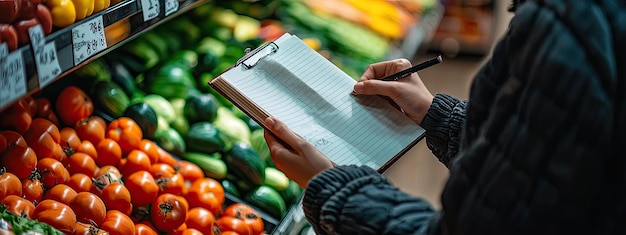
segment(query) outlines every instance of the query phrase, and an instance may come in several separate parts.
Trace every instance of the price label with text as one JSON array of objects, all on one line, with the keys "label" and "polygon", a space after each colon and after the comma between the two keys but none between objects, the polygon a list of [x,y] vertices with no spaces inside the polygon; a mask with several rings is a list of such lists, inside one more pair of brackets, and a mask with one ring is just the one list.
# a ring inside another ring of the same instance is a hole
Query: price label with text
[{"label": "price label with text", "polygon": [[88,58],[101,51],[107,48],[106,37],[105,37],[103,21],[102,15],[88,21],[77,26],[72,29],[72,41],[73,45],[74,65],[78,65],[79,64]]},{"label": "price label with text", "polygon": [[45,38],[40,24],[29,28],[30,39],[38,75],[40,88],[42,88],[46,85],[53,81],[61,72],[59,64],[57,54],[57,50],[54,41],[46,43]]},{"label": "price label with text", "polygon": [[22,50],[17,50],[9,54],[1,57],[0,58],[3,58],[0,64],[0,106],[4,106],[9,103],[21,97],[27,93],[26,77],[25,72],[24,62],[22,54]]},{"label": "price label with text", "polygon": [[156,17],[160,14],[160,10],[161,6],[159,0],[141,0],[142,10],[144,21],[144,22],[152,19]]},{"label": "price label with text", "polygon": [[179,1],[177,0],[165,0],[165,16],[168,16],[178,11],[179,7]]}]

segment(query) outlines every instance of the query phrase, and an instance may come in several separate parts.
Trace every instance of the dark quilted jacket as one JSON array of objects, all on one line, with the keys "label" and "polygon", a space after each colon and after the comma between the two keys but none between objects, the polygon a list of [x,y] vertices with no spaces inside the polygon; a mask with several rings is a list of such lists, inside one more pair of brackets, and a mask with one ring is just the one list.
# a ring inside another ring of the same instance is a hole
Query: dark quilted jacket
[{"label": "dark quilted jacket", "polygon": [[303,202],[304,212],[318,234],[626,234],[626,74],[626,1],[604,0],[539,0],[528,2],[518,8],[507,33],[494,50],[493,55],[475,77],[467,103],[445,95],[437,95],[422,124],[427,131],[427,145],[450,170],[450,176],[441,197],[442,211],[435,211],[422,199],[411,197],[393,186],[382,176],[367,167],[343,166],[328,170],[315,177],[308,185]]}]

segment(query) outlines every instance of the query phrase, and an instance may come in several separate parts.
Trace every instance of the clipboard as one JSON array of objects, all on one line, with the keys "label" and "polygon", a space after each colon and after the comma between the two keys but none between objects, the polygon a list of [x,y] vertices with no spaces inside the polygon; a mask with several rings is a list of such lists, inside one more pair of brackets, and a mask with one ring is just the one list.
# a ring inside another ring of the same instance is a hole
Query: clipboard
[{"label": "clipboard", "polygon": [[243,65],[247,69],[254,67],[259,61],[268,56],[276,52],[279,48],[277,44],[273,42],[267,42],[253,50],[249,48],[244,51],[245,55],[236,62],[235,66]]}]

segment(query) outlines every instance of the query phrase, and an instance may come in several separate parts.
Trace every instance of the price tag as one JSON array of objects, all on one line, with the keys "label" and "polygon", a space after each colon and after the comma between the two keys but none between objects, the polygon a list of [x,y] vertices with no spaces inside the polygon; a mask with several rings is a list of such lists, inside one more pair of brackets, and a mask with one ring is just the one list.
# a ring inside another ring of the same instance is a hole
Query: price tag
[{"label": "price tag", "polygon": [[58,60],[56,47],[54,41],[47,43],[45,42],[45,38],[42,29],[40,25],[37,25],[29,28],[29,33],[31,42],[31,46],[33,50],[39,81],[39,85],[41,89],[46,85],[53,81],[61,72]]},{"label": "price tag", "polygon": [[142,10],[143,14],[144,22],[154,18],[158,16],[160,13],[160,4],[159,0],[141,0]]},{"label": "price tag", "polygon": [[13,101],[26,94],[27,90],[24,63],[21,50],[17,50],[7,55],[0,54],[0,58],[3,58],[0,64],[0,106],[4,106]]},{"label": "price tag", "polygon": [[177,0],[165,0],[165,16],[168,16],[178,11],[179,7],[179,1]]},{"label": "price tag", "polygon": [[72,31],[73,53],[74,57],[74,65],[77,65],[93,55],[107,48],[106,39],[105,35],[102,15],[97,17],[79,25],[73,28]]}]

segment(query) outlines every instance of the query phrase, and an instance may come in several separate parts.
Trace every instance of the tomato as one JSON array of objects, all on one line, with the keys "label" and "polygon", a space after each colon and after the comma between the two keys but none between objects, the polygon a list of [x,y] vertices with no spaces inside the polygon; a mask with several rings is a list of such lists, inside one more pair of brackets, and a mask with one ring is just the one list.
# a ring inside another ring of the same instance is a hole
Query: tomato
[{"label": "tomato", "polygon": [[108,235],[108,232],[99,228],[95,225],[88,223],[77,222],[75,230],[74,235]]},{"label": "tomato", "polygon": [[239,234],[244,235],[253,235],[252,231],[247,224],[244,223],[244,221],[231,216],[221,216],[216,222],[216,226],[218,227],[220,231],[233,231]]},{"label": "tomato", "polygon": [[114,182],[122,183],[122,176],[120,172],[117,167],[110,165],[106,165],[99,168],[93,180],[93,186],[91,192],[97,195],[108,185]]},{"label": "tomato", "polygon": [[92,182],[92,178],[89,176],[85,174],[81,173],[75,173],[70,176],[70,178],[66,184],[67,185],[73,189],[78,193],[83,192],[90,191],[93,183]]},{"label": "tomato", "polygon": [[76,152],[80,146],[82,141],[81,140],[76,132],[73,128],[69,127],[64,127],[59,131],[60,133],[60,141],[59,143],[63,149],[67,156],[70,156]]},{"label": "tomato", "polygon": [[203,178],[193,182],[188,191],[186,197],[188,200],[191,207],[202,207],[206,208],[212,212],[212,213],[217,215],[221,213],[223,204],[225,199],[224,196],[224,189],[220,183],[214,179],[210,178]]},{"label": "tomato", "polygon": [[65,184],[57,184],[45,191],[43,199],[46,200],[51,199],[62,203],[66,205],[69,205],[72,200],[76,197],[77,193],[76,191],[69,186]]},{"label": "tomato", "polygon": [[108,175],[107,177],[111,178],[114,181],[121,181],[122,175],[120,171],[116,166],[112,165],[104,165],[99,168],[95,176],[97,178],[102,176],[103,175]]},{"label": "tomato", "polygon": [[164,177],[170,177],[176,173],[176,172],[173,167],[167,164],[163,163],[155,163],[150,166],[149,171],[154,178],[157,179]]},{"label": "tomato", "polygon": [[74,198],[69,205],[74,211],[76,215],[79,222],[88,223],[94,223],[99,225],[104,221],[107,209],[103,200],[96,195],[90,192],[79,192]]},{"label": "tomato", "polygon": [[28,147],[28,145],[26,141],[21,134],[15,131],[9,130],[5,130],[0,132],[6,139],[7,143],[8,146],[6,147],[13,145],[18,145],[26,147]]},{"label": "tomato", "polygon": [[151,220],[157,229],[163,232],[168,232],[176,229],[184,223],[187,218],[187,213],[188,209],[184,203],[180,199],[177,195],[166,193],[159,195],[155,202],[152,204],[150,213],[151,217]]},{"label": "tomato", "polygon": [[183,160],[179,160],[174,167],[174,168],[178,173],[182,174],[185,180],[186,181],[193,182],[197,180],[205,177],[204,172],[199,166],[188,161]]},{"label": "tomato", "polygon": [[49,157],[62,161],[64,159],[65,155],[62,148],[59,144],[60,138],[60,133],[57,127],[52,123],[48,120],[43,118],[34,118],[30,129],[25,133],[24,138],[29,146],[34,150],[37,155],[38,159]]},{"label": "tomato", "polygon": [[8,195],[1,200],[0,203],[1,204],[6,206],[8,211],[22,217],[31,219],[31,217],[34,211],[35,207],[33,203],[32,202],[17,195]]},{"label": "tomato", "polygon": [[139,224],[135,224],[135,235],[157,235],[159,234],[154,227],[146,223],[137,223]]},{"label": "tomato", "polygon": [[192,229],[188,228],[183,231],[182,230],[182,235],[200,235],[205,234],[196,229]]},{"label": "tomato", "polygon": [[95,144],[99,143],[103,139],[105,138],[105,133],[106,127],[104,120],[100,119],[96,116],[91,116],[81,120],[76,123],[74,127],[77,133],[81,140],[87,140]]},{"label": "tomato", "polygon": [[235,203],[230,205],[223,211],[222,216],[231,216],[243,220],[249,227],[252,231],[252,235],[258,235],[264,233],[264,223],[261,216],[258,211],[250,206],[243,203]]},{"label": "tomato", "polygon": [[21,180],[22,186],[22,196],[23,198],[28,200],[35,204],[43,200],[44,192],[44,188],[42,183],[40,179],[40,176],[38,172],[34,171],[28,178],[24,179]]},{"label": "tomato", "polygon": [[0,135],[0,153],[1,153],[8,147],[8,143],[6,138],[1,132]]},{"label": "tomato", "polygon": [[32,218],[41,222],[46,223],[66,234],[73,234],[75,230],[75,225],[77,221],[76,216],[72,209],[68,206],[60,202],[53,200],[44,200],[35,207]]},{"label": "tomato", "polygon": [[37,113],[38,108],[38,104],[36,100],[31,96],[26,96],[22,98],[26,104],[28,108],[29,112],[30,115],[33,116]]},{"label": "tomato", "polygon": [[122,150],[122,154],[127,154],[134,150],[139,148],[143,135],[142,131],[139,125],[132,119],[128,117],[121,117],[114,120],[108,125],[106,133],[106,137],[114,140],[118,142]]},{"label": "tomato", "polygon": [[32,123],[32,116],[28,103],[25,99],[18,99],[15,103],[11,104],[8,108],[1,113],[0,118],[0,129],[7,130],[12,130],[18,133],[23,134],[29,129]]},{"label": "tomato", "polygon": [[95,160],[98,157],[96,148],[91,141],[87,140],[83,140],[80,145],[77,151],[77,152],[84,153],[90,156]]},{"label": "tomato", "polygon": [[222,232],[218,233],[221,235],[240,235],[239,233],[232,231],[224,231]]},{"label": "tomato", "polygon": [[80,120],[87,118],[93,114],[94,107],[92,101],[88,95],[81,89],[75,86],[68,86],[61,91],[56,100],[55,106],[56,112],[59,116],[61,120],[65,125],[69,126],[73,126]]},{"label": "tomato", "polygon": [[173,166],[175,166],[178,161],[177,159],[173,157],[170,153],[160,147],[156,146],[158,147],[159,155],[158,163],[164,163]]},{"label": "tomato", "polygon": [[130,216],[131,212],[132,212],[133,206],[131,202],[131,195],[129,191],[124,184],[118,182],[114,182],[104,187],[100,194],[100,198],[103,200],[106,205],[108,210],[117,210],[125,214]]},{"label": "tomato", "polygon": [[205,234],[213,234],[214,232],[215,215],[208,210],[204,208],[200,207],[194,207],[189,210],[187,219],[186,223],[188,228],[193,228],[198,230]]},{"label": "tomato", "polygon": [[18,145],[8,146],[8,148],[0,154],[0,166],[4,166],[8,172],[15,174],[18,178],[23,179],[28,177],[35,168],[37,164],[37,157],[34,151],[30,147]]},{"label": "tomato", "polygon": [[140,196],[132,197],[131,201],[133,205],[139,207],[148,205],[152,203],[156,199],[159,192],[159,188],[151,174],[147,171],[139,171],[132,174],[125,179],[125,184],[129,191],[131,195],[142,195]]},{"label": "tomato", "polygon": [[20,179],[14,174],[9,172],[5,172],[2,167],[1,169],[0,167],[0,198],[3,198],[9,195],[14,195],[21,196],[22,194],[22,187]]},{"label": "tomato", "polygon": [[106,138],[102,140],[96,145],[97,157],[93,157],[98,166],[110,165],[117,166],[120,162],[122,158],[122,151],[120,145],[113,139]]},{"label": "tomato", "polygon": [[183,224],[174,230],[166,233],[168,235],[182,235],[182,234],[186,229],[187,231],[187,228],[186,223],[183,223]]},{"label": "tomato", "polygon": [[184,177],[179,173],[177,173],[169,177],[160,178],[156,179],[157,184],[158,184],[160,189],[160,193],[169,193],[177,195],[186,195],[188,191],[188,187],[185,182]]},{"label": "tomato", "polygon": [[106,214],[104,222],[101,224],[100,228],[104,230],[109,232],[110,235],[123,235],[134,234],[135,230],[135,225],[130,217],[119,211],[115,210],[108,210]]},{"label": "tomato", "polygon": [[133,150],[126,156],[126,161],[124,165],[121,169],[122,175],[129,175],[135,172],[140,171],[149,171],[150,168],[152,163],[151,163],[148,155],[142,151],[140,150]]},{"label": "tomato", "polygon": [[87,175],[90,177],[94,177],[97,170],[97,166],[95,160],[90,156],[84,153],[77,152],[70,156],[65,160],[65,166],[68,171],[71,175],[78,173],[82,173]]},{"label": "tomato", "polygon": [[37,103],[37,111],[34,115],[33,117],[38,117],[47,119],[56,125],[59,126],[59,121],[57,116],[54,112],[52,108],[52,106],[48,98],[36,98],[35,100]]},{"label": "tomato", "polygon": [[157,163],[159,159],[159,154],[160,154],[158,145],[151,140],[147,139],[142,139],[140,142],[139,146],[139,150],[143,151],[145,153],[149,156],[151,163]]},{"label": "tomato", "polygon": [[60,184],[64,184],[69,180],[70,176],[69,172],[61,162],[52,158],[42,158],[37,163],[37,169],[42,178],[42,182],[45,188],[49,188],[55,185]]}]

